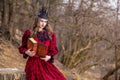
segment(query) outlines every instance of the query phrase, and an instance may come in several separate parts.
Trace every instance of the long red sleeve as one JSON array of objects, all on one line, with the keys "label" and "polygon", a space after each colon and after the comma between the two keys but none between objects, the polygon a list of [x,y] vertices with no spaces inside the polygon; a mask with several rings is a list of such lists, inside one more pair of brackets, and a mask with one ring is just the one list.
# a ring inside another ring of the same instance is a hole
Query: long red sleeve
[{"label": "long red sleeve", "polygon": [[58,53],[58,49],[56,43],[56,34],[54,32],[51,37],[52,37],[52,38],[49,48],[48,55],[54,56],[55,55]]},{"label": "long red sleeve", "polygon": [[22,43],[20,47],[19,46],[19,51],[22,55],[23,53],[23,57],[26,58],[28,57],[27,53],[26,55],[25,52],[27,49],[27,41],[30,36],[31,31],[30,30],[26,30],[23,35],[22,39]]}]

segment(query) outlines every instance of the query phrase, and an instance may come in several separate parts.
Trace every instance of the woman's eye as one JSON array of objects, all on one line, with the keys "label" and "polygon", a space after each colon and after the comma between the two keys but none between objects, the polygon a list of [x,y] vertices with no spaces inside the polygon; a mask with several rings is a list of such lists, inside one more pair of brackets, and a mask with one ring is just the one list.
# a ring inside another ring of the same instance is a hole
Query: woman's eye
[{"label": "woman's eye", "polygon": [[47,21],[40,20],[40,22],[44,22],[47,23]]}]

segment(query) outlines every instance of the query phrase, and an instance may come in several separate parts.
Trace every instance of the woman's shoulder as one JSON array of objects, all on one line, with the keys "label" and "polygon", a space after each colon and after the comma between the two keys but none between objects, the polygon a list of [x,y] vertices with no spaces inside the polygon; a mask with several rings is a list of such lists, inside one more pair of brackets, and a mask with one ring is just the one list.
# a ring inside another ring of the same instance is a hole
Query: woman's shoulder
[{"label": "woman's shoulder", "polygon": [[52,32],[51,34],[50,32],[51,37],[56,36],[56,32]]},{"label": "woman's shoulder", "polygon": [[32,31],[33,30],[29,29],[24,31],[24,35],[30,35]]},{"label": "woman's shoulder", "polygon": [[53,41],[54,40],[56,39],[56,32],[52,32],[50,35]]},{"label": "woman's shoulder", "polygon": [[51,35],[52,36],[56,35],[56,32],[52,32]]}]

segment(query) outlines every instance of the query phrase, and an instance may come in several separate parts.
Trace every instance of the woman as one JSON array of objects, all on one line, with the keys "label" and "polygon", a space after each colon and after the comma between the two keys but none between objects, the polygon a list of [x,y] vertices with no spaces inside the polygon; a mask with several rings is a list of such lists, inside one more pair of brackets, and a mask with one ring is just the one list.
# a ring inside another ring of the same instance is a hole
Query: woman
[{"label": "woman", "polygon": [[[37,20],[36,18],[35,23],[33,29],[34,30],[27,30],[25,31],[23,36],[22,39],[22,44],[19,48],[19,52],[24,55],[22,56],[25,58],[29,57],[28,58],[25,69],[26,75],[26,79],[29,80],[66,80],[66,79],[63,75],[55,66],[55,65],[52,64],[54,60],[54,58],[53,58],[58,52],[58,50],[56,44],[56,35],[52,30],[49,24],[48,23],[48,14],[47,14],[45,9],[43,7],[42,9],[37,16]],[[33,51],[32,51],[29,49],[27,49],[27,41],[29,37],[33,37],[37,42],[43,44],[47,46],[47,51],[46,49],[47,54],[44,58],[39,56],[38,54]]]}]

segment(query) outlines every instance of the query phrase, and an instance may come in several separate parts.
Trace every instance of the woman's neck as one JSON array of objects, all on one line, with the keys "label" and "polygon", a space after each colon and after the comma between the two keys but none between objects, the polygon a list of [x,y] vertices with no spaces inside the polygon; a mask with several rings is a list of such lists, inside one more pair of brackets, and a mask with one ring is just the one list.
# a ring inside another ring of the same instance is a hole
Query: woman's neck
[{"label": "woman's neck", "polygon": [[39,31],[39,32],[44,30],[41,28],[40,27],[38,31]]}]

